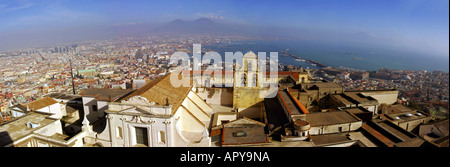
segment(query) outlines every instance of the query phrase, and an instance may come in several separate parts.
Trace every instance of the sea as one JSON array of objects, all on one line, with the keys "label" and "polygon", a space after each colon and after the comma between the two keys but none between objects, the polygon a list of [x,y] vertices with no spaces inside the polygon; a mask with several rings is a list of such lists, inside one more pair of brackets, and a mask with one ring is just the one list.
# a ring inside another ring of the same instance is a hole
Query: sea
[{"label": "sea", "polygon": [[384,47],[375,46],[356,43],[339,43],[304,40],[273,40],[269,41],[242,41],[226,43],[220,43],[204,46],[202,46],[203,49],[215,51],[224,56],[226,52],[241,52],[244,54],[249,51],[253,51],[256,55],[259,52],[266,52],[267,57],[270,52],[278,52],[279,58],[279,64],[301,66],[304,68],[315,69],[320,68],[309,63],[301,61],[296,61],[296,58],[283,55],[282,51],[287,51],[287,53],[308,60],[313,60],[332,67],[344,67],[370,71],[375,71],[381,68],[407,70],[416,70],[439,71],[449,72],[449,58],[444,56],[440,56],[429,55],[425,53],[418,53],[411,51],[401,51]]}]

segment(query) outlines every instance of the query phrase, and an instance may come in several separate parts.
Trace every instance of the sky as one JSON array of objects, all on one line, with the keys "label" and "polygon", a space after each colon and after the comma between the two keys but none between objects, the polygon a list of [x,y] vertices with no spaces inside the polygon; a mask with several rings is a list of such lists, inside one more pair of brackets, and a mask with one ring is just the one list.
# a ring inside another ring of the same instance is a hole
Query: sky
[{"label": "sky", "polygon": [[19,36],[24,32],[42,30],[52,30],[82,27],[125,25],[131,25],[147,23],[162,23],[177,19],[193,20],[203,17],[209,18],[217,21],[262,26],[274,26],[296,28],[302,28],[334,32],[364,32],[376,37],[396,39],[411,46],[426,46],[444,56],[448,57],[449,47],[449,0],[294,0],[290,1],[284,0],[276,1],[254,0],[225,0],[221,1],[205,0],[178,1],[170,0],[79,0],[74,1],[64,0],[0,0],[0,42],[2,35]]}]

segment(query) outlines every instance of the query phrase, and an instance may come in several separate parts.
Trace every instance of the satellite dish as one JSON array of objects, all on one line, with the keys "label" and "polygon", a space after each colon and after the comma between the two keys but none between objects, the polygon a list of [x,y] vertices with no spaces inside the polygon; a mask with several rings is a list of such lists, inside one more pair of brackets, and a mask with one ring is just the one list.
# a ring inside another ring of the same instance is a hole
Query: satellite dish
[{"label": "satellite dish", "polygon": [[421,116],[423,114],[419,113],[414,114],[417,116]]},{"label": "satellite dish", "polygon": [[401,119],[397,116],[393,118],[396,120]]},{"label": "satellite dish", "polygon": [[404,116],[409,117],[413,116],[412,115],[411,113],[407,113],[405,114],[404,115]]}]

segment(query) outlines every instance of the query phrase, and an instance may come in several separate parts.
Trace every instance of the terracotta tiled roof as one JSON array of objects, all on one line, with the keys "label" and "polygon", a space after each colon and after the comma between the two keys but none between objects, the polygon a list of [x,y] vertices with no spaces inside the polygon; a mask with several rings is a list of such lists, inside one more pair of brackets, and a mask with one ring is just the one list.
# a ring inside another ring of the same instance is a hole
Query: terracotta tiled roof
[{"label": "terracotta tiled roof", "polygon": [[[295,71],[278,71],[278,75],[281,76],[285,76],[289,75],[294,79],[297,81],[299,80],[299,73],[301,72]],[[266,72],[266,75],[269,75],[270,73],[271,72]]]},{"label": "terracotta tiled roof", "polygon": [[127,100],[134,96],[140,96],[146,98],[150,102],[154,102],[158,105],[166,105],[168,98],[169,105],[172,105],[172,114],[174,114],[180,106],[183,101],[189,92],[193,85],[191,79],[190,82],[189,87],[179,86],[181,87],[174,87],[171,82],[170,76],[176,74],[167,74],[163,76],[151,81],[144,86],[122,99],[123,100]]},{"label": "terracotta tiled roof", "polygon": [[43,98],[35,101],[24,104],[18,107],[22,109],[22,110],[26,110],[27,108],[27,106],[30,110],[34,111],[51,105],[57,103],[57,101],[50,97],[47,96]]}]

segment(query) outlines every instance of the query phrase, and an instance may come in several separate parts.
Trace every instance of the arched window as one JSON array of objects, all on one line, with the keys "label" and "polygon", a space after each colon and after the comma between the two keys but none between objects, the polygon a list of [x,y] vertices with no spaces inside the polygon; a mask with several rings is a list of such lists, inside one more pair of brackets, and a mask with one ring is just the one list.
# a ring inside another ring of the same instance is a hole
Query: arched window
[{"label": "arched window", "polygon": [[253,67],[252,69],[253,65],[252,67],[252,62],[250,61],[248,61],[248,66],[246,70],[251,71],[252,71]]},{"label": "arched window", "polygon": [[254,74],[252,76],[252,87],[256,87],[257,83],[257,76],[258,75]]},{"label": "arched window", "polygon": [[246,86],[246,75],[244,72],[241,76],[241,86]]}]

